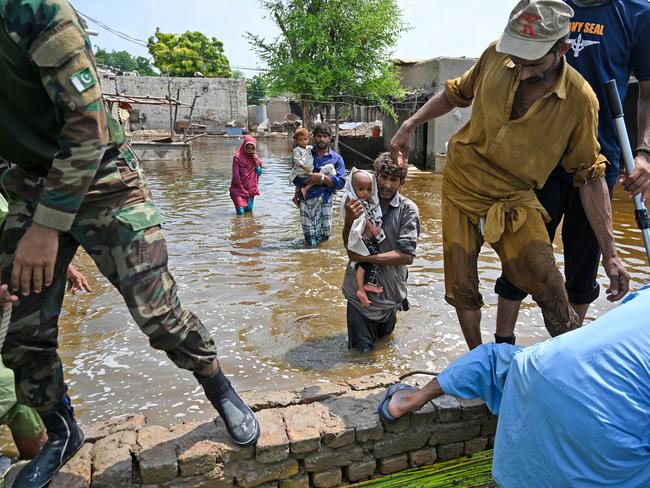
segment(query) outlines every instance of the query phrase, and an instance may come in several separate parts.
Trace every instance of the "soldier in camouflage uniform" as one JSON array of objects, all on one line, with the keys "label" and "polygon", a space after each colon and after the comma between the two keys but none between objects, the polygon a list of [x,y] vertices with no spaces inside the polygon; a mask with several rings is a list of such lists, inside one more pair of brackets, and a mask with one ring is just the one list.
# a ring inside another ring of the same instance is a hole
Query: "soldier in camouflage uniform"
[{"label": "soldier in camouflage uniform", "polygon": [[0,104],[0,157],[14,164],[2,176],[2,185],[10,200],[9,213],[2,229],[0,244],[0,270],[3,281],[11,280],[11,288],[19,293],[2,353],[3,362],[15,372],[17,398],[23,403],[37,408],[51,437],[39,456],[24,468],[14,486],[43,487],[80,446],[84,437],[75,422],[63,378],[62,364],[57,353],[57,324],[65,289],[67,267],[80,244],[94,260],[100,271],[113,283],[123,296],[136,322],[149,337],[152,347],[163,350],[176,365],[192,371],[205,390],[207,397],[220,413],[234,442],[244,445],[256,442],[260,429],[251,410],[243,402],[219,367],[215,345],[200,320],[180,305],[174,280],[167,268],[167,251],[158,211],[119,125],[109,116],[103,104],[91,47],[78,16],[66,0],[0,0],[0,87]]}]

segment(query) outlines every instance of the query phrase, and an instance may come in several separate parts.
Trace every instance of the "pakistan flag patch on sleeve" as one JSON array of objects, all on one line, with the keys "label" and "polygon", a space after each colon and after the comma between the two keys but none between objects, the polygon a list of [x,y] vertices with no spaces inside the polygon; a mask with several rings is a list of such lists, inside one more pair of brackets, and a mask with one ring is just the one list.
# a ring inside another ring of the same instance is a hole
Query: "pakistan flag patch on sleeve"
[{"label": "pakistan flag patch on sleeve", "polygon": [[80,94],[85,91],[97,83],[97,81],[90,67],[87,67],[73,74],[70,78],[71,83]]}]

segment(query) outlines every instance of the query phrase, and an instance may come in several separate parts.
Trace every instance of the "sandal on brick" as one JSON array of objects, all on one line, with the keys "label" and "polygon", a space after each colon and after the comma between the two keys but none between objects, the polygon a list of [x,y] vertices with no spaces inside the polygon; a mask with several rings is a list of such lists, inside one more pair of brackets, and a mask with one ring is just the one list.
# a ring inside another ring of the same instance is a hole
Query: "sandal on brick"
[{"label": "sandal on brick", "polygon": [[378,406],[377,412],[381,419],[388,423],[394,423],[398,421],[400,417],[396,417],[390,414],[388,408],[390,401],[395,393],[399,391],[417,391],[417,388],[406,384],[398,383],[389,387],[386,392],[384,397]]}]

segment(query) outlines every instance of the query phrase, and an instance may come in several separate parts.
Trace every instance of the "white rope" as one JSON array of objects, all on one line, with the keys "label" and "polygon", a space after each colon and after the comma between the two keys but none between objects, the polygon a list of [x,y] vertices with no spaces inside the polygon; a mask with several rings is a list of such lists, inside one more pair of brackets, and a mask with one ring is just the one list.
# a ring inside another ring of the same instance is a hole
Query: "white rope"
[{"label": "white rope", "polygon": [[4,306],[2,310],[2,318],[0,322],[0,351],[1,351],[6,337],[11,319],[12,307],[12,303],[8,302]]}]

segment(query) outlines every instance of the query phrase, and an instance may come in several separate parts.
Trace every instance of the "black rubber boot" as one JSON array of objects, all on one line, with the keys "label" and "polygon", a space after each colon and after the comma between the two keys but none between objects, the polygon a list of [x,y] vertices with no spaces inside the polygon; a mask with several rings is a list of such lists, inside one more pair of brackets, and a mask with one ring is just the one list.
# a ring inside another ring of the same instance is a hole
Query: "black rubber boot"
[{"label": "black rubber boot", "polygon": [[516,340],[516,336],[514,334],[510,336],[505,337],[494,334],[495,342],[497,344],[501,343],[505,343],[513,345],[515,345]]},{"label": "black rubber boot", "polygon": [[49,411],[39,413],[47,430],[48,439],[38,455],[23,467],[12,484],[12,488],[38,488],[45,487],[52,479],[59,470],[83,445],[84,437],[83,433],[75,421],[73,410],[67,394],[62,401]]},{"label": "black rubber boot", "polygon": [[245,446],[253,444],[258,440],[260,433],[259,425],[252,410],[243,401],[220,368],[218,371],[208,378],[203,378],[196,375],[195,376],[204,389],[206,396],[217,411],[223,420],[230,436],[235,443],[241,446]]}]

